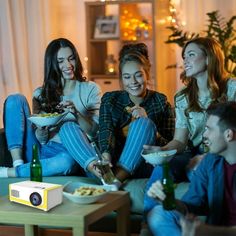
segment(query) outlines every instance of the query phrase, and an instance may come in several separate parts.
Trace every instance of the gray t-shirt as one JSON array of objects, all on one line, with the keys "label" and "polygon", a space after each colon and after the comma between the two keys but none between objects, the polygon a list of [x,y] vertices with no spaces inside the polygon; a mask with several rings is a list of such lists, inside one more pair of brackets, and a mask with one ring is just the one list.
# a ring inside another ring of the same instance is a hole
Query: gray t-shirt
[{"label": "gray t-shirt", "polygon": [[[98,124],[99,120],[99,111],[101,100],[101,90],[99,86],[95,83],[91,81],[81,82],[77,81],[76,86],[74,91],[71,95],[67,96],[62,96],[61,99],[63,101],[72,101],[75,106],[76,110],[84,116],[96,123]],[[33,97],[34,97],[40,100],[40,99],[42,88],[40,87],[33,92]],[[69,113],[63,120],[70,120],[75,119],[73,115]],[[51,141],[60,142],[59,136],[56,134],[51,140]]]}]

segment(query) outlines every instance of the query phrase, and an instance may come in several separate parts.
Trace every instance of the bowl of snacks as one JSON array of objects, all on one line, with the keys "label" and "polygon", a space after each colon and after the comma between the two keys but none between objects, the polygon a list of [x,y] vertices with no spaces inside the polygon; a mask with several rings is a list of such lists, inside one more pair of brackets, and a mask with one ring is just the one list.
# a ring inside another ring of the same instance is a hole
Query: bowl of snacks
[{"label": "bowl of snacks", "polygon": [[170,150],[162,150],[156,151],[152,150],[144,149],[141,154],[143,158],[144,158],[146,162],[152,164],[153,166],[160,165],[166,162],[169,162],[176,153],[177,151],[176,149]]},{"label": "bowl of snacks", "polygon": [[88,204],[93,203],[101,199],[107,192],[108,191],[105,186],[101,185],[90,184],[78,182],[74,182],[67,184],[63,189],[63,195],[71,201],[76,203],[83,204]]},{"label": "bowl of snacks", "polygon": [[59,113],[55,112],[53,113],[49,113],[35,114],[31,115],[28,119],[33,123],[36,125],[41,127],[46,126],[51,126],[55,125],[60,122],[67,113]]}]

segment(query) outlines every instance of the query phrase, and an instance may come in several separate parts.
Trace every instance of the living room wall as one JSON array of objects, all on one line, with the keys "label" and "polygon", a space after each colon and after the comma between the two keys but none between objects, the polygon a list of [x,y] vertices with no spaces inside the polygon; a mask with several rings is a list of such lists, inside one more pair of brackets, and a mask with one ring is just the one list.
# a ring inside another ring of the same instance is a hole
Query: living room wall
[{"label": "living room wall", "polygon": [[[86,70],[86,62],[84,59],[86,56],[86,39],[85,30],[86,28],[84,4],[85,0],[1,0],[0,3],[0,115],[2,118],[2,108],[4,100],[9,94],[18,92],[22,93],[31,101],[32,90],[41,85],[43,78],[43,58],[45,49],[48,43],[53,39],[59,37],[66,37],[72,41],[77,47]],[[166,94],[173,104],[173,94],[182,86],[178,78],[181,71],[177,69],[166,70],[166,66],[177,61],[181,62],[180,51],[175,45],[168,45],[164,43],[169,33],[166,27],[168,23],[161,23],[163,19],[169,15],[169,0],[155,0],[156,24],[156,40],[157,44],[156,49],[157,60],[156,65],[157,77],[157,85],[156,89]],[[199,31],[204,29],[206,17],[206,13],[218,9],[226,19],[236,13],[236,0],[173,0],[180,14],[181,19],[187,22],[185,26],[187,30]],[[0,127],[2,126],[2,122],[0,118]]]}]

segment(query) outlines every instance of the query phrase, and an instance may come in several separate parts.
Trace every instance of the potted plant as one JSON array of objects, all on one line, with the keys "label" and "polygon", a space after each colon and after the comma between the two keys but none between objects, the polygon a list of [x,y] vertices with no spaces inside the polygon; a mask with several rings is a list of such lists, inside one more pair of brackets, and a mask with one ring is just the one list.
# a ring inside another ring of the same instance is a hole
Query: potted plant
[{"label": "potted plant", "polygon": [[[221,45],[225,55],[225,68],[232,76],[236,77],[236,30],[233,26],[235,19],[236,21],[236,16],[233,16],[227,21],[220,15],[218,11],[215,11],[207,13],[208,21],[207,30],[203,31],[203,36],[215,38]],[[189,33],[182,30],[175,26],[166,27],[171,30],[171,34],[169,35],[168,40],[164,43],[173,43],[178,44],[182,48],[186,42],[191,39],[200,36],[200,33]],[[167,68],[173,67],[172,65]]]}]

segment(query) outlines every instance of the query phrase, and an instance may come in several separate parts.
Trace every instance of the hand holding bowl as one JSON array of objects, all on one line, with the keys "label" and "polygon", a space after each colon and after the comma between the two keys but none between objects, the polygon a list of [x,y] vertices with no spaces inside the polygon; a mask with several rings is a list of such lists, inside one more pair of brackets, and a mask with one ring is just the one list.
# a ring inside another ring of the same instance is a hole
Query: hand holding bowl
[{"label": "hand holding bowl", "polygon": [[176,153],[178,151],[175,149],[171,150],[167,150],[163,151],[161,149],[157,150],[144,149],[141,154],[143,158],[144,158],[147,163],[149,163],[154,166],[164,164],[162,163],[169,162]]}]

